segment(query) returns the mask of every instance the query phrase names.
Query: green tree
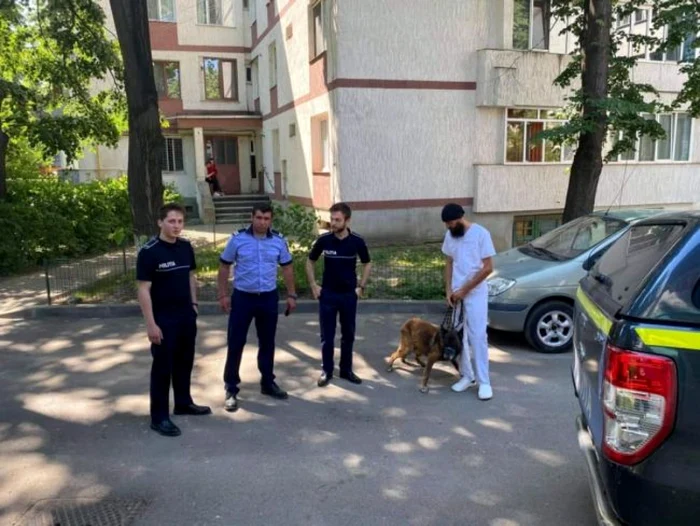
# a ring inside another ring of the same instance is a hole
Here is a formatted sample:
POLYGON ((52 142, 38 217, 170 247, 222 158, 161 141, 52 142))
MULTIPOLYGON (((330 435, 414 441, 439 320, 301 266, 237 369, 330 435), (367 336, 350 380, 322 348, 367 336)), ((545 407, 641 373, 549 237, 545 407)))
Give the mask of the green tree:
POLYGON ((6 157, 13 137, 26 137, 33 146, 40 146, 47 157, 63 151, 71 162, 87 142, 111 145, 117 144, 123 122, 124 101, 121 92, 121 63, 117 45, 106 36, 104 11, 92 0, 5 0, 0 3, 0 126, 0 199, 5 199, 7 192, 6 157))
POLYGON ((560 144, 566 141, 579 141, 572 165, 563 218, 566 222, 592 211, 603 163, 625 152, 634 151, 638 137, 648 137, 653 140, 665 138, 664 126, 647 115, 673 110, 687 105, 692 116, 700 115, 700 59, 695 59, 679 68, 688 76, 683 89, 672 103, 664 103, 654 86, 634 82, 632 72, 637 63, 640 51, 648 48, 661 52, 677 47, 683 42, 695 49, 696 41, 687 37, 697 32, 700 12, 700 3, 695 0, 657 0, 650 2, 654 5, 653 25, 654 31, 647 35, 634 35, 622 28, 614 27, 613 18, 620 20, 633 16, 635 11, 648 5, 650 0, 552 0, 552 13, 556 19, 569 21, 564 31, 571 32, 577 39, 578 45, 572 54, 572 60, 554 83, 566 90, 580 78, 580 87, 571 91, 567 112, 569 119, 565 125, 540 134, 560 144), (604 158, 602 151, 609 137, 615 138, 604 158), (631 45, 632 53, 623 52, 631 45))

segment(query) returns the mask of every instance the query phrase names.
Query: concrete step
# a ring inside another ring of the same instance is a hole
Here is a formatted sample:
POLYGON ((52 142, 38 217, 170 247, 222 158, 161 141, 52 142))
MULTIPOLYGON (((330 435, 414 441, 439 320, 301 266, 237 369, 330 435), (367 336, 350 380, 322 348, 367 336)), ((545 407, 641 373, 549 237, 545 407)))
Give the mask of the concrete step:
POLYGON ((251 219, 250 214, 241 214, 219 213, 215 213, 215 217, 217 221, 222 220, 231 220, 242 223, 250 223, 251 219))
POLYGON ((246 195, 233 195, 219 196, 213 197, 213 202, 241 202, 239 201, 248 202, 269 202, 270 200, 269 196, 261 195, 250 194, 246 195))
POLYGON ((220 203, 215 205, 216 212, 236 213, 242 213, 250 215, 254 204, 226 203, 220 203))

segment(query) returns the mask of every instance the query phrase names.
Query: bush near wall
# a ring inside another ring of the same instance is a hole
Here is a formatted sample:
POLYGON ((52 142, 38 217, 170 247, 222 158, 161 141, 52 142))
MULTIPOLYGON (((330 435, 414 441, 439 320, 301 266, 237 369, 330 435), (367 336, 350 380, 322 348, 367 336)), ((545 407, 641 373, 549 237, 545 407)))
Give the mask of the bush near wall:
MULTIPOLYGON (((115 248, 120 237, 129 242, 129 236, 114 236, 118 232, 131 232, 131 222, 126 175, 119 178, 76 185, 51 175, 32 178, 14 178, 8 181, 8 195, 5 201, 0 202, 0 276, 25 270, 41 263, 46 259, 62 257, 77 257, 99 253, 115 248)), ((165 201, 180 200, 180 196, 169 186, 164 195, 165 201)))

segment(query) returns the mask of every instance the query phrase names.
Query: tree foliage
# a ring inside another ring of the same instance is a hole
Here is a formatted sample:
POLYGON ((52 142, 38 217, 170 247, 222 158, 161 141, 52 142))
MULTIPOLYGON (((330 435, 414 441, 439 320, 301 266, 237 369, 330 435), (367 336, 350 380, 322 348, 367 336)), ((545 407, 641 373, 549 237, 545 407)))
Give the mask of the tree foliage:
POLYGON ((105 14, 94 0, 6 0, 0 3, 0 134, 0 199, 6 196, 6 153, 12 137, 26 137, 32 145, 40 146, 48 157, 64 151, 69 162, 77 156, 86 142, 115 146, 125 125, 121 61, 117 44, 108 38, 105 27, 105 14))
POLYGON ((659 121, 647 117, 651 115, 685 108, 696 118, 700 113, 700 57, 680 65, 680 71, 687 76, 683 89, 673 101, 665 100, 652 85, 636 82, 634 78, 634 69, 644 48, 661 52, 675 49, 683 42, 695 49, 699 41, 688 36, 697 34, 700 21, 700 1, 689 0, 552 0, 552 13, 555 19, 565 22, 562 33, 572 33, 576 38, 577 46, 572 53, 571 61, 555 81, 556 86, 569 90, 566 112, 568 120, 563 126, 544 132, 540 135, 557 143, 578 141, 579 147, 573 161, 563 220, 568 221, 593 210, 596 190, 602 166, 589 160, 602 156, 603 149, 607 151, 603 160, 607 162, 622 153, 634 150, 639 138, 644 136, 659 140, 667 137, 659 121), (645 8, 651 3, 653 7, 652 30, 647 34, 633 34, 624 27, 617 27, 613 21, 633 17, 636 10, 645 8), (601 138, 593 144, 590 139, 596 132, 601 138), (602 48, 607 48, 607 57, 595 52, 602 48), (604 27, 604 31, 595 33, 594 29, 604 27), (572 88, 580 78, 580 86, 572 88), (611 137, 613 143, 605 145, 611 137), (596 71, 591 79, 591 70, 596 71))

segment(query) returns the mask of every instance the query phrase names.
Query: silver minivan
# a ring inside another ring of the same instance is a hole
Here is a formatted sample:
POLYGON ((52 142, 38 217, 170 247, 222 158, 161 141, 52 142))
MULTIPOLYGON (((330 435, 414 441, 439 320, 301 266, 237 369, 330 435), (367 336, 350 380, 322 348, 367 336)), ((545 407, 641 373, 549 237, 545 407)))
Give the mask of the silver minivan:
POLYGON ((663 211, 659 209, 649 210, 622 210, 592 213, 569 222, 526 244, 498 254, 493 258, 494 271, 488 279, 489 295, 489 328, 513 332, 523 332, 527 340, 536 351, 547 353, 565 352, 571 349, 573 330, 573 304, 579 281, 586 275, 588 269, 627 228, 635 222, 663 211))

